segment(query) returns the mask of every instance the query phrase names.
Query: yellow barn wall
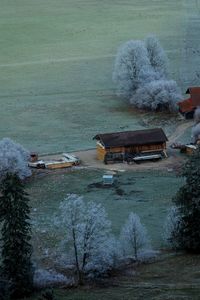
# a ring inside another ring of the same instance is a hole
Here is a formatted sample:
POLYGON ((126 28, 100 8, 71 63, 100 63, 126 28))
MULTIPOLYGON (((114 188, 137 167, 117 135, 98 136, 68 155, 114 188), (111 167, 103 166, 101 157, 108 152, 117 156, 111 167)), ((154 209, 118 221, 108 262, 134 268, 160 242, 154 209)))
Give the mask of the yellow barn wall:
POLYGON ((135 152, 138 153, 152 151, 157 151, 166 149, 166 143, 160 143, 162 144, 148 145, 137 146, 127 147, 122 147, 104 148, 104 147, 97 144, 97 159, 103 161, 104 161, 105 154, 110 152, 117 153, 135 152))

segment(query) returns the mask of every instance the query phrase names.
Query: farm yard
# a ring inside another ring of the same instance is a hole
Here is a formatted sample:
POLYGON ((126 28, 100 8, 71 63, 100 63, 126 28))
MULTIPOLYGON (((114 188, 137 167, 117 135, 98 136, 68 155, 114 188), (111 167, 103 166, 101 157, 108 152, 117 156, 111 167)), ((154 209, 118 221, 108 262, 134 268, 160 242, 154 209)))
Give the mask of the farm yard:
POLYGON ((183 255, 176 256, 173 252, 167 250, 163 238, 164 224, 168 211, 172 204, 171 200, 185 180, 177 176, 184 157, 173 150, 169 150, 169 158, 157 163, 146 163, 139 165, 118 164, 105 166, 102 162, 96 161, 96 156, 94 136, 101 133, 162 127, 169 139, 167 146, 174 142, 186 143, 191 141, 191 121, 185 121, 175 114, 156 113, 141 111, 129 106, 126 102, 115 95, 116 88, 112 81, 112 72, 116 53, 119 46, 130 39, 143 39, 152 32, 158 37, 169 58, 171 76, 180 86, 184 99, 186 89, 190 86, 199 85, 200 69, 199 60, 200 0, 179 0, 175 1, 153 0, 128 0, 124 1, 114 0, 101 1, 95 0, 28 0, 8 1, 0 0, 0 34, 2 42, 0 54, 0 138, 9 137, 30 150, 49 157, 52 153, 67 152, 77 155, 84 162, 82 166, 60 171, 37 172, 25 183, 31 200, 31 220, 33 227, 32 243, 34 250, 34 261, 37 267, 62 272, 57 265, 57 259, 65 253, 62 243, 66 233, 56 225, 60 203, 67 194, 75 194, 83 196, 86 201, 92 200, 103 205, 112 223, 112 231, 117 237, 130 211, 137 213, 146 227, 150 236, 153 249, 160 251, 156 262, 139 266, 121 273, 112 279, 107 279, 104 283, 107 287, 84 288, 74 291, 56 290, 57 299, 170 299, 198 299, 199 291, 199 256, 183 255), (113 187, 102 187, 102 177, 107 170, 114 170, 116 181, 113 187))

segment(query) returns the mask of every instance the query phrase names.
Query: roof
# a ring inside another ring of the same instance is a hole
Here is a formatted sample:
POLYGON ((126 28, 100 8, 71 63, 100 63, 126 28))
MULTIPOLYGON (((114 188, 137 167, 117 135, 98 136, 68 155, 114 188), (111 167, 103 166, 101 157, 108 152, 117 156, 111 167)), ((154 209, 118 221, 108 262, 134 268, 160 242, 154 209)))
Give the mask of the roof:
POLYGON ((200 87, 190 87, 186 90, 186 94, 192 94, 190 95, 195 94, 200 94, 200 87))
POLYGON ((113 179, 113 175, 103 175, 103 179, 113 179))
POLYGON ((191 96, 190 98, 182 101, 178 102, 178 104, 180 108, 181 112, 186 113, 184 112, 189 112, 195 109, 195 107, 200 106, 200 87, 189 87, 186 92, 186 94, 190 94, 191 96))
POLYGON ((117 132, 113 133, 97 134, 93 139, 100 141, 105 148, 113 147, 132 146, 152 144, 156 144, 165 142, 168 140, 164 132, 161 128, 154 128, 156 129, 151 129, 132 131, 117 132))

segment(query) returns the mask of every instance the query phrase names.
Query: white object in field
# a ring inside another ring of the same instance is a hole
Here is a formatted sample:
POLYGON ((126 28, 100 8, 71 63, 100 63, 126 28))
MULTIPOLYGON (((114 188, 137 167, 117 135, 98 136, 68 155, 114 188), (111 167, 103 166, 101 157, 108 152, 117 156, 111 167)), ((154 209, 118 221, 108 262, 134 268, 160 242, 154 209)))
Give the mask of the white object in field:
POLYGON ((192 148, 190 149, 196 150, 198 148, 194 145, 189 145, 191 144, 185 146, 188 148, 192 148))
POLYGON ((38 160, 40 161, 33 162, 29 162, 28 165, 29 167, 36 168, 45 168, 45 162, 42 160, 38 160))
POLYGON ((80 162, 79 158, 71 154, 65 153, 62 154, 62 155, 65 160, 65 161, 70 162, 79 163, 80 162))
POLYGON ((148 155, 138 156, 133 158, 134 161, 138 161, 143 160, 143 161, 148 160, 154 160, 161 159, 162 157, 162 155, 160 154, 151 154, 153 155, 148 155))
POLYGON ((103 175, 103 184, 106 185, 112 185, 114 182, 114 176, 112 175, 103 175))

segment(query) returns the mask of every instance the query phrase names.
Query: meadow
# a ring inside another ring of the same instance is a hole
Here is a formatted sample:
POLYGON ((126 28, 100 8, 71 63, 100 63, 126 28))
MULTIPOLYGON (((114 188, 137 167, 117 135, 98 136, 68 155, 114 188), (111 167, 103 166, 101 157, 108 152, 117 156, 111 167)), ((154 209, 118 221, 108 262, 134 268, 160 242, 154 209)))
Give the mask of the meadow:
MULTIPOLYGON (((21 143, 30 150, 45 153, 83 149, 89 148, 94 146, 92 139, 95 133, 129 129, 138 129, 145 126, 141 121, 143 117, 148 120, 149 115, 135 111, 129 107, 126 103, 115 96, 115 87, 112 82, 112 72, 115 55, 118 47, 124 42, 130 39, 142 39, 151 33, 156 34, 170 59, 170 67, 171 75, 179 84, 184 92, 187 85, 187 76, 188 72, 196 74, 193 63, 186 56, 185 44, 190 16, 196 14, 196 0, 189 4, 185 0, 169 1, 126 0, 122 2, 117 0, 100 1, 96 0, 77 1, 65 0, 28 0, 8 1, 0 0, 0 32, 1 40, 0 63, 0 103, 1 107, 0 130, 0 138, 7 136, 21 143)), ((198 42, 197 35, 193 34, 192 46, 198 42)), ((161 122, 163 117, 157 117, 161 122)))
MULTIPOLYGON (((0 35, 1 39, 0 62, 0 138, 9 137, 31 150, 46 153, 84 149, 94 147, 93 136, 100 132, 108 132, 162 126, 168 135, 175 129, 177 122, 176 117, 159 114, 140 112, 131 108, 122 99, 118 99, 115 94, 115 87, 112 82, 112 71, 117 48, 126 41, 132 39, 142 39, 153 33, 158 37, 169 58, 171 77, 177 81, 184 95, 186 87, 199 84, 200 71, 199 62, 199 31, 200 27, 199 16, 199 0, 193 0, 150 0, 83 0, 0 0, 0 35)), ((121 227, 131 210, 138 213, 151 236, 153 249, 165 248, 162 237, 164 220, 172 198, 183 181, 172 173, 148 172, 131 172, 119 173, 117 177, 118 184, 117 188, 101 189, 90 185, 101 181, 103 171, 80 169, 64 174, 41 175, 32 178, 26 185, 31 198, 31 213, 33 229, 34 258, 39 267, 54 267, 54 262, 51 255, 56 252, 65 233, 56 229, 52 221, 58 210, 59 204, 68 192, 83 195, 86 201, 94 200, 103 204, 112 222, 113 233, 118 235, 121 227)), ((169 256, 163 261, 144 268, 138 280, 143 286, 134 287, 132 278, 127 280, 118 287, 74 292, 57 291, 58 299, 132 299, 178 299, 183 299, 184 295, 194 297, 185 299, 196 299, 196 290, 187 285, 189 279, 197 284, 199 274, 196 267, 199 263, 198 258, 174 258, 169 256), (169 284, 178 278, 182 284, 179 289, 169 284), (185 263, 184 271, 191 276, 180 276, 179 271, 185 263), (170 298, 172 293, 175 298, 170 298)), ((188 141, 189 131, 183 137, 183 141, 188 141)))
MULTIPOLYGON (((131 211, 139 215, 143 224, 147 228, 153 249, 157 250, 166 247, 164 239, 164 226, 168 210, 172 205, 171 199, 175 194, 179 187, 184 183, 182 177, 177 177, 172 173, 154 171, 138 172, 130 171, 117 173, 114 187, 105 187, 101 185, 102 181, 103 170, 85 169, 79 169, 63 174, 57 174, 53 173, 46 175, 34 176, 27 185, 27 190, 31 197, 33 233, 34 256, 39 265, 46 264, 50 267, 53 267, 55 257, 60 255, 60 247, 68 232, 56 225, 56 218, 60 215, 59 206, 60 204, 68 194, 76 194, 84 197, 85 201, 94 201, 103 205, 112 223, 112 232, 118 237, 121 229, 131 211)), ((68 249, 62 249, 63 253, 68 249)))

